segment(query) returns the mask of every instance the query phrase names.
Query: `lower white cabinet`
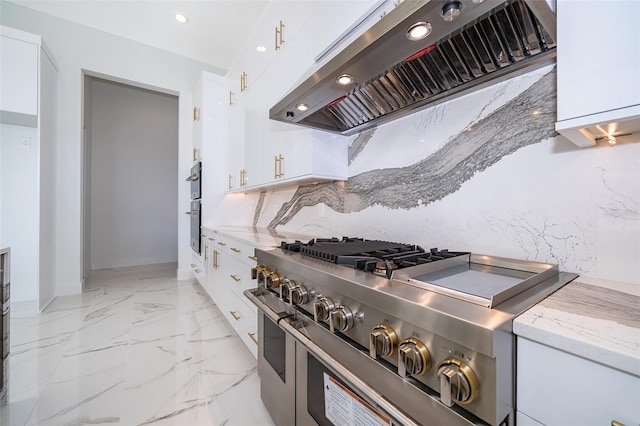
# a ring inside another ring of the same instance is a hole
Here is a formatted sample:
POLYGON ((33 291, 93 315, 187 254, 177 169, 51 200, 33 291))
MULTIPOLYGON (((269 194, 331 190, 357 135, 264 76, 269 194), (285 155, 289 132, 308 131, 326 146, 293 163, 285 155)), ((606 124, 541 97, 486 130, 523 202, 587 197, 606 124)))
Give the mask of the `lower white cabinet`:
POLYGON ((243 295, 244 290, 255 287, 255 283, 251 279, 251 268, 256 266, 256 260, 254 256, 255 246, 225 236, 218 233, 210 233, 205 230, 203 240, 209 246, 206 264, 207 275, 205 281, 200 283, 253 355, 257 358, 257 310, 243 295))
POLYGON ((613 421, 626 425, 640 425, 640 377, 635 376, 589 360, 518 336, 517 367, 517 425, 578 425, 582 426, 611 425, 613 421))

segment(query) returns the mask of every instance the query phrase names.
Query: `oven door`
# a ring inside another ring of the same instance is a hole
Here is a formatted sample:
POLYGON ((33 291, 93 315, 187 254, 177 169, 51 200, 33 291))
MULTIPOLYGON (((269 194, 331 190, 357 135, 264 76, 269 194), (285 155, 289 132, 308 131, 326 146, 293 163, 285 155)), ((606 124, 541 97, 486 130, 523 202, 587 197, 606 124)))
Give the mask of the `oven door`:
POLYGON ((277 425, 295 425, 295 401, 296 397, 295 382, 295 341, 292 336, 284 331, 279 324, 283 319, 293 315, 294 310, 267 290, 258 288, 246 290, 244 294, 258 307, 258 374, 260 378, 260 391, 262 400, 272 418, 277 425))
POLYGON ((201 204, 200 200, 196 200, 191 202, 191 208, 190 212, 186 212, 191 215, 190 224, 190 234, 191 248, 195 253, 200 254, 201 252, 201 204))
POLYGON ((202 184, 201 173, 201 163, 199 162, 191 168, 191 174, 186 180, 191 182, 191 199, 193 200, 201 198, 201 188, 202 184))

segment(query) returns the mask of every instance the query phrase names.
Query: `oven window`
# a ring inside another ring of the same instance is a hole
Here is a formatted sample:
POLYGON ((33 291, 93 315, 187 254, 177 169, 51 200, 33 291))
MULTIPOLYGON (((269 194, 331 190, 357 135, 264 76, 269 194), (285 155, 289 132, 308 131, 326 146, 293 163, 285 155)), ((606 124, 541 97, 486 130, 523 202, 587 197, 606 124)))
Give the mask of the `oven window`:
POLYGON ((286 350, 285 332, 281 329, 265 315, 264 320, 263 334, 264 338, 263 342, 264 348, 264 357, 278 375, 279 375, 284 383, 286 370, 285 366, 286 350))

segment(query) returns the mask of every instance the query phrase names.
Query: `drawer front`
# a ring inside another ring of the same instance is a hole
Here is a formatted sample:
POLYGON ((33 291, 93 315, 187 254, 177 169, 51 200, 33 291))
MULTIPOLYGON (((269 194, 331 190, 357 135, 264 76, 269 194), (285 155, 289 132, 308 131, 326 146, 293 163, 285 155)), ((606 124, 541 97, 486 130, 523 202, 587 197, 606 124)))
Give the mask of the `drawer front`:
POLYGON ((206 276, 204 267, 200 258, 193 256, 192 257, 190 266, 195 277, 202 286, 206 285, 206 276))
POLYGON ((229 299, 227 300, 228 304, 223 311, 223 313, 238 335, 255 357, 257 357, 257 313, 250 308, 245 302, 230 291, 229 299))
POLYGON ((216 234, 216 240, 214 244, 220 250, 228 254, 241 262, 250 266, 250 267, 255 266, 256 259, 255 256, 255 247, 249 243, 243 242, 224 236, 220 234, 216 234))

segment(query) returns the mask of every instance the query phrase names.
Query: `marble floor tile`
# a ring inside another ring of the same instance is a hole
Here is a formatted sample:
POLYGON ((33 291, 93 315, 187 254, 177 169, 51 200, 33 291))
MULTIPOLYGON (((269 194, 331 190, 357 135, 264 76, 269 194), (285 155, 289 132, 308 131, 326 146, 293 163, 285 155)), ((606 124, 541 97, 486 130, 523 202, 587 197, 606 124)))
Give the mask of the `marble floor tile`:
POLYGON ((93 271, 82 294, 56 298, 44 312, 20 311, 12 314, 8 404, 0 409, 0 425, 6 426, 59 425, 202 425, 236 425, 269 426, 273 423, 259 397, 259 381, 256 370, 256 361, 213 302, 195 280, 179 281, 175 279, 175 263, 93 271))

